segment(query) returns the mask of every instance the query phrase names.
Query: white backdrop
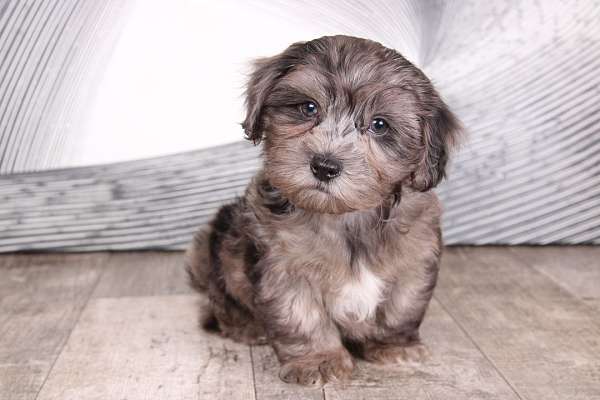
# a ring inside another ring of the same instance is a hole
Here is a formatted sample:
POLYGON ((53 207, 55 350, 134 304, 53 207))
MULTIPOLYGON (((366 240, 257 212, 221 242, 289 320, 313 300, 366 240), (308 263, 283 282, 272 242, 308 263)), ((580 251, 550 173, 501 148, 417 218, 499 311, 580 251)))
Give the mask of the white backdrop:
MULTIPOLYGON (((415 45, 405 33, 407 20, 389 20, 388 2, 374 1, 372 10, 361 5, 358 10, 337 9, 334 2, 307 1, 300 3, 279 1, 239 1, 169 0, 167 8, 164 0, 143 0, 135 2, 110 59, 85 123, 80 134, 81 141, 74 149, 71 159, 62 161, 64 166, 84 165, 128 160, 173 153, 236 141, 244 136, 238 123, 243 119, 242 94, 249 63, 254 58, 276 54, 292 43, 330 34, 343 33, 366 36, 397 48, 414 61, 416 57, 415 45), (402 42, 393 38, 403 36, 402 42)), ((394 13, 408 11, 401 8, 394 13)))

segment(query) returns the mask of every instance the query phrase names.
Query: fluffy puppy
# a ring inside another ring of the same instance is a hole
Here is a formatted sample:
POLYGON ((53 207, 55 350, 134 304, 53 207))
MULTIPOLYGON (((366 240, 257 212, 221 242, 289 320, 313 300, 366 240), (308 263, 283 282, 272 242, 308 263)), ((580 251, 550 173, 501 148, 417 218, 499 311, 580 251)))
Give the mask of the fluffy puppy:
POLYGON ((197 234, 187 254, 186 262, 193 286, 208 293, 210 303, 205 326, 233 339, 252 344, 268 342, 273 347, 282 365, 280 376, 284 381, 313 386, 350 376, 354 363, 350 352, 372 362, 391 363, 422 358, 425 352, 417 334, 436 283, 442 243, 440 229, 440 204, 431 190, 443 177, 448 154, 459 132, 459 124, 424 74, 395 51, 373 41, 345 36, 330 36, 292 45, 279 55, 257 61, 247 88, 247 114, 243 125, 248 139, 263 144, 264 167, 254 176, 243 197, 221 208, 208 228, 197 234))

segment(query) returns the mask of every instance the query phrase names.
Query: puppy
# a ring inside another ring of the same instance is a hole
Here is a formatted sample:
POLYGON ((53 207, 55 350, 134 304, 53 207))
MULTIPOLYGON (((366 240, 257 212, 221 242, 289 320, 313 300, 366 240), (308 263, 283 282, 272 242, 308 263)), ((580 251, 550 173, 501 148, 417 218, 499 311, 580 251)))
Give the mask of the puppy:
POLYGON ((330 36, 292 45, 281 54, 257 61, 247 87, 247 115, 242 125, 249 140, 263 143, 264 167, 256 174, 242 197, 220 209, 209 228, 198 232, 187 254, 186 263, 193 287, 209 293, 209 312, 204 326, 235 340, 251 344, 270 343, 282 365, 280 376, 284 381, 313 386, 349 377, 354 365, 351 353, 376 363, 392 363, 422 359, 425 353, 418 331, 436 283, 441 249, 440 204, 431 190, 443 178, 449 151, 455 142, 461 127, 425 75, 397 52, 373 41, 345 36, 330 36))

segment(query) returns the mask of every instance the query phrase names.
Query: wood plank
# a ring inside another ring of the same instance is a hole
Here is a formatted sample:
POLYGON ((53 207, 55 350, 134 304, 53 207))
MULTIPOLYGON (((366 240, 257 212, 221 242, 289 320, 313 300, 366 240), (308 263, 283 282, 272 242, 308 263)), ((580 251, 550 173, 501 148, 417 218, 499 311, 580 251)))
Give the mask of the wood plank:
POLYGON ((39 400, 102 399, 159 399, 163 400, 208 399, 254 399, 251 359, 249 347, 201 332, 197 324, 198 298, 193 295, 176 295, 170 296, 106 298, 91 299, 39 395, 39 400))
POLYGON ((188 286, 186 274, 183 263, 183 252, 127 252, 125 253, 112 253, 105 267, 105 271, 94 293, 94 298, 105 297, 144 296, 181 294, 192 293, 192 289, 188 286))
POLYGON ((554 246, 550 247, 519 247, 509 248, 512 253, 536 270, 550 277, 554 282, 585 303, 600 311, 600 246, 554 246))
POLYGON ((423 338, 433 352, 432 359, 421 365, 382 367, 360 362, 351 382, 326 386, 323 391, 284 384, 278 378, 279 365, 270 347, 251 348, 201 332, 197 326, 197 296, 175 295, 186 288, 180 253, 148 253, 72 255, 11 255, 0 257, 0 399, 35 399, 89 296, 99 297, 89 303, 40 394, 41 399, 102 398, 198 398, 319 399, 396 399, 400 398, 461 399, 518 398, 506 381, 525 399, 600 399, 600 362, 593 357, 600 352, 600 320, 586 304, 598 299, 597 248, 502 248, 450 249, 446 252, 436 296, 443 304, 433 302, 423 326, 423 338))
POLYGON ((0 398, 13 400, 34 399, 62 348, 78 318, 83 307, 89 298, 99 278, 106 255, 102 254, 86 254, 54 255, 25 255, 13 256, 0 270, 1 277, 0 286, 0 398))
POLYGON ((345 384, 337 384, 324 387, 327 399, 335 400, 342 399, 346 400, 371 399, 391 400, 402 399, 435 399, 446 400, 455 399, 459 400, 472 399, 482 400, 487 399, 519 399, 495 369, 458 326, 435 299, 431 304, 423 324, 421 333, 424 342, 432 353, 430 359, 421 364, 406 364, 394 366, 379 366, 364 362, 359 362, 352 381, 345 384))
POLYGON ((547 277, 529 267, 520 259, 503 248, 472 248, 468 249, 452 249, 444 255, 442 271, 436 295, 457 321, 468 333, 472 339, 523 398, 553 400, 600 399, 600 340, 599 320, 592 315, 587 307, 547 277))
POLYGON ((271 346, 253 346, 252 349, 256 396, 260 400, 323 400, 323 392, 321 388, 308 388, 297 385, 291 385, 285 383, 279 379, 279 374, 280 364, 275 355, 271 346))
POLYGON ((0 399, 15 400, 32 400, 36 398, 37 394, 43 383, 45 378, 49 372, 51 364, 44 362, 37 362, 31 361, 26 363, 8 364, 4 363, 0 364, 0 399))

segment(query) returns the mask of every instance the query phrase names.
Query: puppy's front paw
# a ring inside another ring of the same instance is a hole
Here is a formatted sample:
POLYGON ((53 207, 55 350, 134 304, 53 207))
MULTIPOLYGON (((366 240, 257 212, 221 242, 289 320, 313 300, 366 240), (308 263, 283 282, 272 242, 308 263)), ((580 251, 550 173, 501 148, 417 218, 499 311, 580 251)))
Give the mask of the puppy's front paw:
POLYGON ((292 361, 285 364, 282 367, 279 375, 282 380, 287 383, 294 383, 306 386, 321 386, 324 382, 317 366, 301 362, 292 361))
POLYGON ((351 355, 346 350, 339 352, 335 357, 328 357, 322 360, 319 365, 319 371, 326 382, 332 382, 345 380, 349 378, 352 373, 354 366, 354 361, 351 355))
POLYGON ((429 351, 425 345, 419 342, 411 344, 403 345, 381 344, 372 344, 365 347, 364 354, 364 358, 368 361, 382 364, 411 363, 421 363, 426 361, 430 356, 429 351))
POLYGON ((287 383, 294 383, 307 386, 321 386, 328 382, 348 379, 351 374, 354 366, 353 358, 346 350, 343 351, 317 354, 291 360, 283 365, 279 375, 282 380, 287 383))

